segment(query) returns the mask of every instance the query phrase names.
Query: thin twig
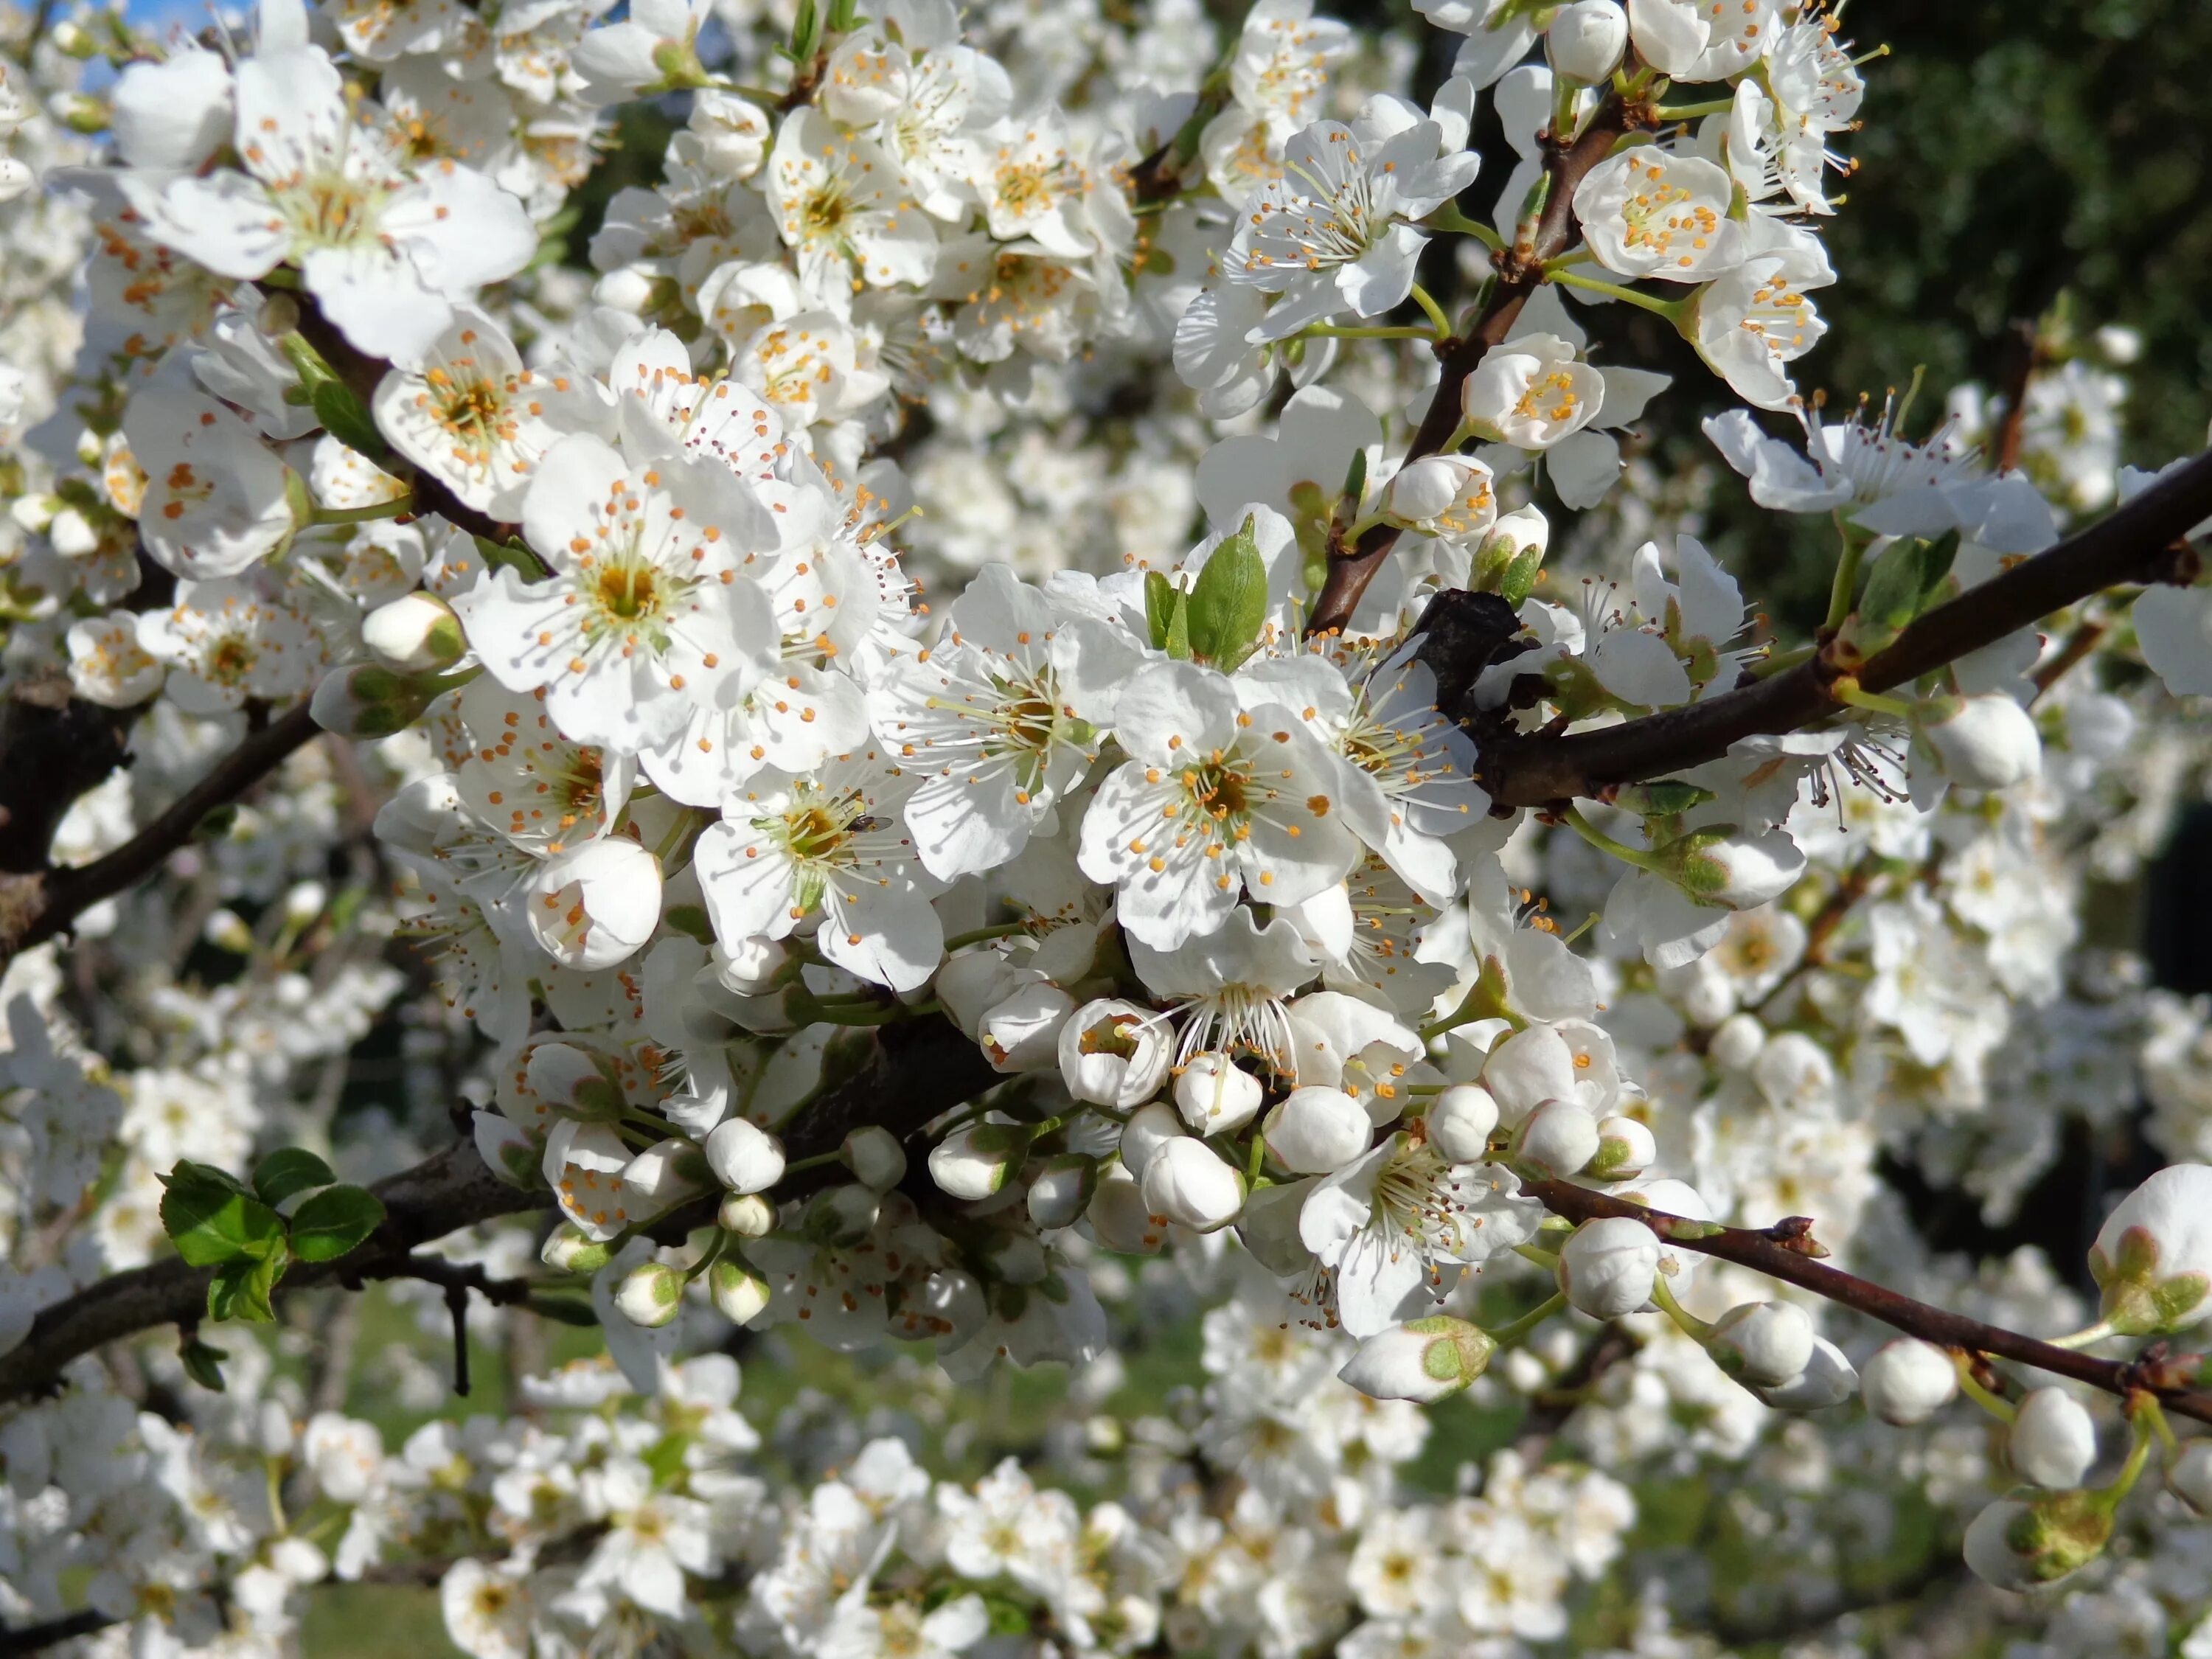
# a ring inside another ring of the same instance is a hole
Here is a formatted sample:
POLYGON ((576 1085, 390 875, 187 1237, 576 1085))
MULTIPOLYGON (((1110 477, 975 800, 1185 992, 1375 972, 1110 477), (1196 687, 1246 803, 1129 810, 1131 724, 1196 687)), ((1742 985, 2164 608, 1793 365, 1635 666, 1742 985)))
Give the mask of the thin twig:
POLYGON ((2141 1390, 2154 1394, 2168 1409, 2201 1421, 2212 1422, 2212 1395, 2187 1386, 2197 1370, 2194 1361, 2174 1359, 2125 1362, 2098 1358, 1915 1300, 1816 1260, 1809 1220, 1792 1217, 1765 1229, 1720 1226, 1661 1212, 1560 1181, 1524 1180, 1521 1188, 1558 1215, 1578 1223, 1602 1217, 1641 1220, 1665 1242, 1757 1271, 1842 1304, 1938 1346, 2006 1359, 2079 1382, 2123 1397, 2141 1390))
POLYGON ((1579 734, 1503 738, 1485 746, 1480 777, 1495 800, 1510 806, 1534 806, 1601 794, 1610 787, 1656 778, 1723 757, 1733 744, 1753 735, 1787 733, 1815 724, 1841 708, 1831 690, 1838 677, 1850 673, 1864 690, 1879 693, 1910 683, 2106 588, 2126 583, 2190 579, 2198 556, 2178 540, 2212 513, 2212 453, 2194 459, 2100 520, 1918 618, 1874 657, 1855 663, 1833 639, 1808 660, 1766 679, 1677 708, 1579 734))
POLYGON ((20 898, 0 931, 0 967, 18 952, 68 929, 86 908, 145 879, 190 838, 210 811, 235 801, 319 732, 304 701, 283 716, 247 736, 199 781, 124 845, 88 865, 46 872, 37 878, 37 891, 20 898))
MULTIPOLYGON (((1439 343, 1440 381, 1406 453, 1407 462, 1439 453, 1459 427, 1463 383, 1491 349, 1504 342, 1529 296, 1546 282, 1541 263, 1566 251, 1576 233, 1571 203, 1575 189, 1626 132, 1650 125, 1648 109, 1626 107, 1610 95, 1581 134, 1565 144, 1545 138, 1548 194, 1532 240, 1492 256, 1496 274, 1468 333, 1439 343)), ((1325 580, 1308 622, 1309 635, 1340 631, 1348 626, 1362 596, 1394 549, 1401 532, 1388 524, 1377 524, 1364 532, 1351 549, 1332 550, 1325 580)))

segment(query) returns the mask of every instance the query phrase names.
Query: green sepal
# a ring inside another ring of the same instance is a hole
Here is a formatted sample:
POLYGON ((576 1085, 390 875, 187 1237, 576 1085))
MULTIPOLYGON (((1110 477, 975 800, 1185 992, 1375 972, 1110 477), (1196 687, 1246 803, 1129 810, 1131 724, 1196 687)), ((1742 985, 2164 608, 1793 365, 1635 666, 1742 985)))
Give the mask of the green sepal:
POLYGON ((1225 672, 1232 671, 1258 647, 1268 607, 1267 573, 1257 546, 1255 520, 1249 514, 1241 527, 1218 544, 1201 569, 1188 598, 1188 632, 1190 655, 1225 672))

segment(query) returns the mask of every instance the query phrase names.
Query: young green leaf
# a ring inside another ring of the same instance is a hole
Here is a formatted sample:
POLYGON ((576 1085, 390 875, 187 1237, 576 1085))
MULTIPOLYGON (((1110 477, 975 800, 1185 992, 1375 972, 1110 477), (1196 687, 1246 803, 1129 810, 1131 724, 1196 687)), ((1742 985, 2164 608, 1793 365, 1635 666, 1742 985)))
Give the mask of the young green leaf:
POLYGON ((256 1165, 252 1176, 254 1191, 265 1204, 274 1206, 302 1192, 331 1184, 337 1179, 335 1173, 321 1158, 300 1148, 282 1148, 269 1154, 256 1165))
POLYGON ((290 1217, 289 1235, 293 1253, 302 1261, 319 1262, 337 1259, 355 1249, 375 1230, 386 1215, 381 1203, 363 1187, 339 1184, 324 1189, 304 1200, 290 1217))
POLYGON ((264 1259, 282 1243, 284 1224, 270 1206, 243 1191, 233 1177, 205 1165, 181 1162, 164 1180, 167 1188, 159 1208, 162 1224, 181 1256, 191 1266, 213 1266, 240 1259, 264 1259))
POLYGON ((194 1337, 180 1344, 179 1357, 187 1376, 200 1386, 218 1393, 225 1391, 225 1382, 221 1370, 221 1363, 228 1358, 228 1353, 194 1337))
POLYGON ((1240 663, 1255 648, 1266 619, 1268 600, 1267 572, 1257 547, 1254 519, 1249 515, 1238 531, 1218 544, 1208 558, 1189 594, 1188 608, 1190 655, 1227 672, 1240 663))
POLYGON ((270 1254, 258 1259, 239 1259, 223 1263, 210 1283, 207 1304, 210 1318, 216 1320, 239 1319, 252 1322, 272 1322, 275 1318, 272 1299, 274 1289, 289 1260, 280 1238, 270 1254))
POLYGON ((333 379, 316 380, 310 392, 311 405, 325 432, 371 460, 380 461, 386 457, 386 447, 379 431, 357 398, 344 384, 333 379))

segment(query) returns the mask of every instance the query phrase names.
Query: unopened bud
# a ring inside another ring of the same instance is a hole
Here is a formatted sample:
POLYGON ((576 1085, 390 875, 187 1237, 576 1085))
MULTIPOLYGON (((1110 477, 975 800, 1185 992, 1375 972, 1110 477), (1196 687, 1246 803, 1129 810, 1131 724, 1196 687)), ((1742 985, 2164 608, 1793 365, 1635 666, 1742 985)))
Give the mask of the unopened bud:
POLYGON ((880 1126, 868 1125, 849 1132, 841 1148, 841 1159, 862 1185, 880 1194, 897 1186, 907 1172, 908 1160, 897 1137, 880 1126))
POLYGON ((1540 1103, 1515 1132, 1510 1155, 1513 1162, 1542 1176, 1561 1178, 1575 1176, 1597 1154, 1601 1143, 1596 1121, 1588 1109, 1571 1101, 1556 1098, 1540 1103))
POLYGON ((594 1273, 605 1265, 612 1253, 607 1243, 592 1240, 572 1224, 564 1223, 556 1227, 541 1247, 540 1255, 543 1264, 556 1271, 580 1274, 594 1273))
POLYGON ((1493 1340, 1478 1327, 1451 1316, 1438 1315, 1388 1328, 1363 1340, 1357 1352, 1337 1373, 1340 1379, 1372 1398, 1405 1400, 1427 1405, 1463 1390, 1482 1374, 1497 1346, 1493 1340))
POLYGON ((386 665, 407 673, 431 672, 450 667, 465 653, 468 643, 458 617, 446 601, 428 592, 416 591, 375 608, 362 621, 362 637, 365 646, 386 665))
POLYGON ((1794 1304, 1755 1301, 1730 1309, 1715 1325, 1709 1346, 1717 1362, 1746 1384, 1776 1387, 1788 1382, 1803 1372, 1814 1352, 1814 1333, 1809 1316, 1794 1304))
POLYGON ((776 1219, 776 1207, 762 1194, 732 1193, 722 1200, 717 1212, 717 1224, 725 1231, 742 1237, 763 1237, 774 1230, 776 1219))
POLYGON ((854 1182, 831 1186, 815 1194, 807 1206, 800 1224, 801 1235, 816 1243, 833 1246, 848 1246, 862 1243, 872 1231, 881 1211, 881 1195, 854 1182))
POLYGON ((1746 837, 1731 826, 1716 826, 1693 830, 1654 850, 1652 867, 1698 902, 1737 910, 1757 908, 1782 896, 1796 884, 1805 866, 1806 858, 1786 832, 1777 829, 1746 837))
POLYGON ((2069 1491, 2032 1500, 2002 1498, 1986 1506, 1967 1527, 1961 1551, 1968 1568, 1989 1584, 2008 1590, 2025 1590, 2056 1583, 2101 1555, 2112 1533, 2112 1511, 2092 1493, 2069 1491))
POLYGON ((1123 1127, 1119 1142, 1120 1162, 1131 1176, 1140 1180, 1154 1153, 1160 1146, 1185 1135, 1183 1121, 1174 1109, 1157 1101, 1138 1109, 1123 1127))
POLYGON ((2031 1391, 2021 1402, 2008 1433, 2008 1455, 2014 1473, 2028 1483, 2057 1491, 2079 1486, 2096 1460, 2095 1423, 2086 1408, 2061 1388, 2048 1387, 2031 1391))
POLYGON ((1024 986, 989 1008, 978 1023, 978 1043, 995 1070, 1004 1073, 1020 1073, 1057 1066, 1060 1031, 1075 1009, 1073 1000, 1063 989, 1046 981, 1024 986))
POLYGON ((1869 1413, 1894 1426, 1911 1426, 1928 1420, 1958 1395, 1957 1368, 1951 1356, 1943 1350, 1917 1338, 1901 1338, 1886 1344, 1869 1359, 1861 1377, 1862 1395, 1869 1413))
POLYGON ((673 1321, 679 1309, 686 1281, 683 1272, 656 1261, 646 1261, 625 1275, 614 1297, 616 1308, 632 1323, 645 1328, 659 1328, 673 1321))
POLYGON ((1443 1088, 1430 1106, 1425 1120, 1426 1140, 1450 1164, 1479 1163, 1487 1158, 1490 1136, 1496 1131, 1500 1117, 1498 1103, 1487 1090, 1477 1085, 1462 1084, 1443 1088))
POLYGON ((1978 790, 2002 790, 2036 775, 2040 769, 2041 744, 2033 718, 2011 696, 2000 692, 1963 697, 1937 696, 1917 706, 1914 720, 1916 736, 1933 755, 1945 776, 1963 787, 1978 790))
POLYGON ((1072 1225, 1090 1206, 1098 1182, 1098 1161, 1084 1154, 1066 1153, 1049 1159, 1030 1183, 1025 1203, 1031 1219, 1040 1229, 1051 1230, 1072 1225))
POLYGON ((1606 1182, 1631 1181, 1639 1176, 1656 1156, 1656 1140, 1649 1127, 1636 1119, 1613 1115, 1598 1121, 1599 1150, 1582 1173, 1589 1179, 1606 1182))
POLYGON ((1583 1224, 1562 1246, 1556 1271, 1557 1285, 1573 1307, 1598 1319, 1615 1319, 1640 1310, 1650 1299, 1662 1254, 1658 1241, 1645 1223, 1629 1218, 1600 1218, 1583 1224))
POLYGON ((734 1250, 726 1249, 708 1270, 708 1290, 712 1303, 723 1317, 739 1326, 748 1326, 768 1308, 771 1293, 768 1281, 757 1273, 734 1250))
POLYGON ((1144 1200, 1151 1212, 1199 1232, 1212 1231, 1235 1220, 1243 1208, 1246 1194, 1244 1178, 1201 1140, 1189 1136, 1179 1136, 1159 1147, 1149 1161, 1140 1183, 1144 1200))
POLYGON ((2193 1164, 2172 1165, 2154 1174, 2118 1204, 2101 1225, 2089 1255, 2090 1269, 2102 1291, 2101 1312, 2117 1332, 2131 1337, 2165 1334, 2189 1328, 2212 1314, 2212 1166, 2193 1164))
POLYGON ((1202 1135, 1234 1134, 1257 1115, 1264 1097, 1258 1079, 1223 1054, 1208 1051, 1193 1054, 1176 1079, 1172 1093, 1183 1125, 1192 1133, 1202 1135))
POLYGON ((1167 1220, 1152 1213, 1137 1181, 1124 1171, 1111 1171, 1102 1176, 1085 1215, 1101 1244, 1109 1251, 1127 1255, 1150 1255, 1157 1253, 1167 1239, 1167 1220))
POLYGON ((732 1193, 745 1195, 762 1193, 775 1186, 783 1177, 787 1159, 782 1146, 776 1138, 744 1118, 732 1118, 717 1126, 708 1136, 703 1146, 708 1164, 716 1179, 732 1193))
POLYGON ((311 702, 312 717, 321 728, 343 737, 376 738, 390 736, 412 725, 435 696, 436 688, 424 686, 380 665, 363 663, 327 673, 315 689, 311 702))
POLYGON ((927 1163, 932 1176, 939 1188, 954 1199, 972 1201, 988 1198, 1000 1191, 1024 1158, 1032 1136, 1027 1126, 1010 1123, 975 1123, 955 1130, 933 1148, 927 1163))
POLYGON ((1338 1087, 1318 1086, 1297 1089, 1270 1111, 1264 1125, 1269 1152, 1285 1167, 1300 1175, 1328 1175, 1349 1164, 1369 1150, 1374 1127, 1364 1107, 1338 1087))
POLYGON ((1554 72, 1587 86, 1604 82, 1620 61, 1628 35, 1628 19, 1617 0, 1575 0, 1555 14, 1547 34, 1548 53, 1554 72))

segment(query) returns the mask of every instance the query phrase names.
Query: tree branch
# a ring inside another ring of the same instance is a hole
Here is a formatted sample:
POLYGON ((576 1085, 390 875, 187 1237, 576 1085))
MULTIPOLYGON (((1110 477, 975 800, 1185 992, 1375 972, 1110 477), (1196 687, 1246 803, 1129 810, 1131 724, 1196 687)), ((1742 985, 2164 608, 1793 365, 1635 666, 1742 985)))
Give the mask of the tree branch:
MULTIPOLYGON (((209 812, 237 799, 319 732, 304 700, 287 714, 247 736, 199 781, 124 845, 88 865, 70 868, 38 870, 15 878, 0 910, 0 969, 16 953, 66 930, 86 908, 145 879, 187 841, 209 812)), ((2 754, 12 778, 20 762, 12 744, 2 754)), ((67 787, 58 775, 51 787, 67 787)))
MULTIPOLYGON (((1462 385, 1490 349, 1504 342, 1528 297, 1545 282, 1541 263, 1566 251, 1575 235, 1571 197, 1583 179, 1627 131, 1650 124, 1643 108, 1628 109, 1610 94, 1585 131, 1567 144, 1544 138, 1548 193, 1532 240, 1493 255, 1496 273, 1467 334, 1439 343, 1440 381, 1405 454, 1406 462, 1440 453, 1460 424, 1462 385)), ((1306 627, 1310 635, 1346 629, 1363 594, 1394 550, 1400 531, 1380 523, 1367 530, 1350 550, 1332 549, 1327 575, 1306 627)))
POLYGON ((1611 787, 1662 776, 1725 756, 1733 744, 1754 735, 1785 733, 1816 723, 1840 708, 1831 690, 1838 677, 1851 673, 1865 690, 1878 692, 1906 684, 2118 583, 2166 580, 2176 572, 2175 543, 2212 513, 2212 452, 2199 456, 2096 523, 1921 617, 1875 656, 1854 664, 1831 639, 1810 659, 1771 678, 1681 708, 1574 735, 1510 737, 1486 744, 1479 777, 1496 801, 1509 806, 1538 806, 1580 797, 1601 796, 1611 787))
MULTIPOLYGON (((550 1206, 553 1194, 543 1186, 526 1191, 501 1182, 483 1164, 471 1142, 458 1141, 413 1168, 389 1177, 371 1188, 386 1206, 386 1220, 357 1250, 330 1262, 295 1262, 277 1287, 278 1297, 319 1285, 402 1276, 482 1289, 480 1271, 412 1255, 419 1246, 481 1221, 550 1206)), ((928 1018, 884 1029, 872 1042, 865 1063, 818 1098, 784 1138, 793 1161, 836 1150, 853 1127, 877 1122, 906 1139, 932 1120, 1003 1079, 958 1030, 942 1019, 928 1018)), ((40 1312, 22 1343, 0 1358, 0 1405, 51 1388, 70 1361, 106 1343, 154 1327, 204 1319, 210 1273, 172 1258, 109 1277, 40 1312)), ((717 1194, 674 1211, 666 1224, 684 1230, 711 1221, 717 1194)), ((833 1166, 802 1173, 784 1185, 778 1196, 797 1197, 836 1177, 833 1166)))
POLYGON ((1762 1230, 1715 1225, 1669 1214, 1558 1180, 1522 1181, 1522 1188, 1553 1212, 1577 1224, 1602 1217, 1640 1220, 1666 1243, 1750 1268, 1833 1301, 1941 1347, 2005 1358, 2123 1396, 2148 1390, 2176 1413, 2212 1424, 2212 1394, 2190 1387, 2199 1362, 2157 1358, 2130 1362, 2100 1359, 1924 1304, 1815 1260, 1808 1220, 1796 1217, 1762 1230))

